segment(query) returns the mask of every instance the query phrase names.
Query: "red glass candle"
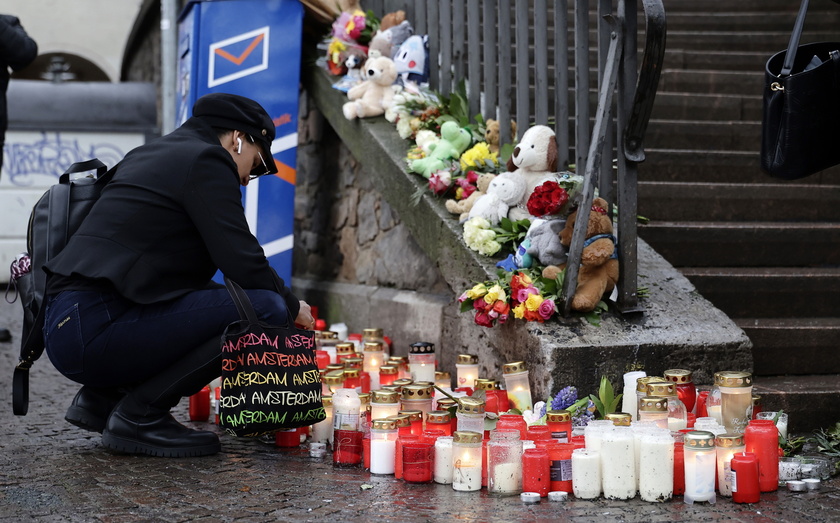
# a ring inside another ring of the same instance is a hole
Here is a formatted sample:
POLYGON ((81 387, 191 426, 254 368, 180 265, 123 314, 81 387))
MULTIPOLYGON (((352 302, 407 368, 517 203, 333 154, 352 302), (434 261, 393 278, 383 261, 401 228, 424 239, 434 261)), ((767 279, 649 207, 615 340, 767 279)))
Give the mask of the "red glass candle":
POLYGON ((572 424, 570 411, 565 410, 549 410, 546 415, 547 421, 547 426, 550 430, 550 437, 559 442, 564 443, 569 442, 572 435, 572 424))
POLYGON ((207 421, 210 414, 210 390, 209 386, 205 386, 198 392, 190 396, 189 401, 189 417, 191 421, 207 421))
POLYGON ((486 398, 485 403, 485 412, 499 413, 499 391, 495 390, 485 390, 485 394, 486 398))
POLYGON ((585 448, 585 437, 584 435, 580 435, 578 436, 572 436, 570 440, 571 443, 575 445, 575 448, 585 448))
POLYGON ((561 443, 557 442, 548 444, 548 450, 550 465, 550 487, 551 491, 560 491, 573 492, 571 459, 572 451, 578 446, 574 443, 561 443))
POLYGON ((365 371, 360 371, 360 384, 362 393, 370 393, 371 387, 371 378, 369 373, 365 371))
POLYGON ((487 449, 487 444, 489 441, 489 437, 486 430, 482 440, 482 487, 487 487, 488 458, 487 449))
POLYGON ((678 397, 686 407, 686 411, 690 412, 694 410, 697 397, 697 393, 696 388, 692 380, 692 375, 691 371, 683 369, 670 369, 663 372, 664 378, 675 383, 678 397))
POLYGON ((444 436, 446 435, 443 430, 435 429, 426 429, 421 436, 420 440, 434 445, 438 437, 444 436))
POLYGON ((355 389, 361 393, 361 378, 358 369, 345 369, 344 374, 344 381, 343 388, 350 389, 355 389))
POLYGON ((497 388, 498 408, 500 413, 507 412, 510 410, 510 403, 508 397, 507 391, 499 390, 497 388))
POLYGON ((363 438, 364 434, 360 431, 338 429, 334 430, 333 461, 334 465, 341 466, 355 466, 362 463, 363 453, 363 438))
POLYGON ((395 380, 398 379, 398 367, 391 365, 382 365, 379 370, 380 386, 381 387, 392 385, 395 380))
POLYGON ((405 443, 416 442, 420 440, 419 436, 408 434, 404 435, 399 435, 396 441, 395 450, 395 479, 402 479, 403 475, 403 466, 402 445, 405 443))
POLYGON ((422 436, 424 428, 423 417, 423 412, 418 410, 417 411, 411 410, 407 410, 403 411, 399 411, 400 414, 408 415, 409 417, 411 434, 419 436, 422 436))
POLYGON ((221 387, 216 387, 214 391, 215 404, 214 408, 215 420, 215 424, 219 425, 220 421, 220 402, 221 398, 220 397, 221 387))
POLYGON ((734 454, 731 461, 732 485, 732 500, 736 503, 757 503, 760 499, 759 476, 759 465, 755 454, 747 452, 743 452, 734 454))
POLYGON ((521 440, 524 439, 527 434, 527 424, 522 415, 516 414, 501 414, 498 419, 496 426, 496 430, 506 430, 511 429, 519 431, 521 440))
POLYGON ((298 429, 289 429, 287 430, 280 430, 275 433, 275 445, 278 447, 296 447, 300 445, 300 437, 298 429))
POLYGON ((693 413, 688 412, 687 417, 687 428, 693 428, 696 421, 696 417, 698 417, 693 413))
POLYGON ((696 396, 695 413, 697 418, 704 417, 708 417, 708 413, 706 405, 706 400, 710 391, 706 390, 704 391, 699 391, 696 396))
POLYGON ((403 459, 402 468, 403 478, 406 482, 413 483, 430 483, 433 477, 434 459, 434 445, 420 440, 421 441, 407 443, 403 443, 402 448, 403 459))
POLYGON ((442 431, 444 436, 453 436, 453 424, 448 411, 433 411, 428 413, 426 423, 427 430, 437 430, 442 431))
POLYGON ((752 398, 752 419, 756 419, 758 413, 763 412, 763 407, 761 403, 761 396, 753 395, 752 398))
POLYGON ((746 452, 755 454, 758 462, 759 480, 759 487, 761 492, 772 492, 778 489, 779 456, 778 449, 778 431, 773 420, 751 420, 746 427, 744 434, 746 452))
POLYGON ((398 437, 412 434, 411 429, 411 425, 410 416, 407 414, 400 414, 393 416, 389 416, 389 419, 395 419, 398 431, 398 437))
POLYGON ((363 453, 363 468, 366 470, 370 470, 371 450, 371 445, 370 432, 365 433, 362 441, 363 453))
POLYGON ((316 357, 316 362, 318 369, 326 369, 326 367, 330 362, 330 357, 328 352, 323 350, 318 349, 315 351, 316 357))
POLYGON ((535 492, 539 493, 541 497, 547 497, 551 483, 550 478, 549 452, 545 449, 535 448, 525 449, 522 459, 523 475, 523 492, 535 492))
POLYGON ((675 495, 683 495, 685 492, 685 476, 684 443, 676 440, 674 448, 674 471, 673 494, 675 495))
POLYGON ((541 440, 547 440, 552 438, 551 429, 546 425, 534 425, 526 428, 526 439, 530 440, 535 442, 541 440))

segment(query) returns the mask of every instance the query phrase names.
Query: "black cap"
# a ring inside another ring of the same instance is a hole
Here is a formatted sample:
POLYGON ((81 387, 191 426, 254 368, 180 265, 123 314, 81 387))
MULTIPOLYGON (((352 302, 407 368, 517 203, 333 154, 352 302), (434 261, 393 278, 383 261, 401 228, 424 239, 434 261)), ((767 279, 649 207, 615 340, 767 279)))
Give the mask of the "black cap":
POLYGON ((278 169, 271 153, 271 143, 275 136, 275 127, 270 117, 263 107, 254 100, 238 95, 226 93, 212 93, 203 96, 197 100, 193 107, 193 116, 199 117, 213 127, 242 131, 252 137, 261 148, 263 159, 266 163, 266 169, 260 166, 251 174, 263 174, 265 170, 269 173, 277 173, 278 169))

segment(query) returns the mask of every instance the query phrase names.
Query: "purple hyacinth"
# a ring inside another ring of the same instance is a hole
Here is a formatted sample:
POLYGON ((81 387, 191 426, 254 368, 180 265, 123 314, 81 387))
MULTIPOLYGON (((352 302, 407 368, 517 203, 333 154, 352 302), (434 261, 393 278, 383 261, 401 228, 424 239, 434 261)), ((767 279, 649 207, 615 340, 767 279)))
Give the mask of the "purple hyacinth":
POLYGON ((578 400, 577 389, 573 386, 567 386, 559 391, 553 399, 551 405, 552 410, 561 410, 566 409, 572 405, 578 400))
POLYGON ((588 423, 594 419, 595 415, 592 409, 594 408, 594 403, 590 400, 586 408, 584 409, 578 409, 576 413, 572 417, 573 427, 585 427, 588 423))

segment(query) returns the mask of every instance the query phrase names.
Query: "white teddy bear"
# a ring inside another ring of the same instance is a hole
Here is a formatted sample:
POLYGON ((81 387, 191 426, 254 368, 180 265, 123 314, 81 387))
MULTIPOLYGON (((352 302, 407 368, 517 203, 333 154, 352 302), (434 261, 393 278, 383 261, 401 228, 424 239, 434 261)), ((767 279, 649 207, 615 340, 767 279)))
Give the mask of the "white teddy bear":
POLYGON ((525 180, 526 188, 520 200, 511 206, 509 217, 513 221, 534 218, 527 210, 527 202, 536 187, 549 180, 557 181, 554 173, 557 172, 557 161, 558 153, 554 131, 549 127, 542 125, 536 125, 526 131, 512 153, 507 165, 508 170, 519 174, 525 180))
POLYGON ((515 173, 507 172, 498 175, 490 183, 485 194, 476 200, 469 214, 469 219, 478 216, 485 218, 493 225, 498 225, 502 218, 506 217, 510 208, 521 200, 526 190, 526 183, 524 178, 515 173))
POLYGON ((365 80, 348 91, 347 96, 350 101, 344 104, 343 113, 348 120, 382 115, 392 105, 395 92, 393 85, 397 77, 395 64, 389 57, 375 56, 366 61, 364 68, 365 80))

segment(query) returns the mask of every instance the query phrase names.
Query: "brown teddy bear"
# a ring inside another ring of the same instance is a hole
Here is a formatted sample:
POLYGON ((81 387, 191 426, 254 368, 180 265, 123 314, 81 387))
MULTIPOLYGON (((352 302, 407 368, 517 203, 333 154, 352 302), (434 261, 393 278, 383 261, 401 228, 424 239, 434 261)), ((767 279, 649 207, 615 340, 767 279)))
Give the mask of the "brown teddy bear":
POLYGON ((349 101, 343 105, 344 116, 349 120, 382 115, 391 106, 395 92, 393 86, 397 76, 395 64, 390 58, 382 56, 375 56, 370 58, 365 62, 364 69, 366 76, 365 80, 348 91, 347 96, 349 101))
MULTIPOLYGON (((485 128, 485 141, 488 145, 490 152, 498 154, 500 150, 500 125, 498 121, 493 119, 488 119, 485 128)), ((511 136, 515 138, 517 126, 515 121, 511 121, 511 136)))
MULTIPOLYGON (((577 286, 571 304, 571 310, 582 312, 592 312, 605 294, 609 293, 614 289, 619 277, 619 265, 611 220, 608 215, 607 202, 601 198, 595 198, 592 205, 582 254, 577 286)), ((569 247, 576 220, 577 210, 569 215, 565 228, 559 234, 562 245, 569 247)), ((566 266, 552 266, 543 269, 543 277, 554 279, 566 266)))
POLYGON ((470 210, 473 208, 475 201, 486 193, 491 181, 497 176, 492 173, 481 173, 476 182, 477 190, 470 194, 467 198, 460 200, 450 199, 445 202, 445 207, 450 213, 459 215, 459 220, 464 221, 468 219, 470 210))
POLYGON ((404 10, 399 10, 394 12, 388 13, 382 17, 380 24, 380 30, 384 31, 390 28, 398 25, 406 20, 406 14, 404 10))

